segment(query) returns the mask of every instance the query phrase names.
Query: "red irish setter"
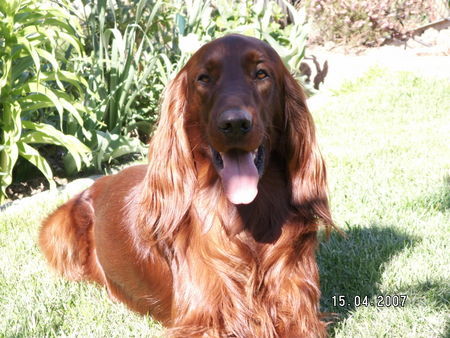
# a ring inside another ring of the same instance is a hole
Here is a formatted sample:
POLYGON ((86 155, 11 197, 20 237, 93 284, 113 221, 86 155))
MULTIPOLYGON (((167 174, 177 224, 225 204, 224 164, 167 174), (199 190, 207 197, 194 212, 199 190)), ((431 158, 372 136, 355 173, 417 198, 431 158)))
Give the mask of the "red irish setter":
POLYGON ((168 334, 177 337, 199 336, 230 337, 318 337, 327 335, 325 325, 320 319, 319 304, 320 292, 318 270, 315 257, 316 236, 319 223, 332 224, 327 198, 325 166, 317 146, 313 119, 306 106, 304 93, 271 47, 260 40, 239 35, 229 35, 207 44, 197 51, 166 89, 159 123, 149 147, 149 164, 127 168, 118 174, 101 178, 90 188, 71 199, 44 221, 39 239, 40 246, 51 265, 69 279, 94 281, 106 287, 110 295, 139 313, 149 314, 169 328, 168 334))

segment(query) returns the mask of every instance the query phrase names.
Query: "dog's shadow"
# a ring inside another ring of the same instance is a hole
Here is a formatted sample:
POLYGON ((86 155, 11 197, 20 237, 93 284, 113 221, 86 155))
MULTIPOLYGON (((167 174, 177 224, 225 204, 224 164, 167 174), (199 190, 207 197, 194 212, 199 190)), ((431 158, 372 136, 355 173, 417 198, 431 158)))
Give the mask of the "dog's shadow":
POLYGON ((362 302, 366 296, 370 300, 375 296, 381 295, 378 285, 382 277, 384 264, 390 261, 392 257, 407 247, 416 245, 419 240, 392 227, 383 226, 378 224, 373 224, 369 228, 356 225, 351 225, 344 231, 345 235, 334 232, 328 240, 321 241, 317 257, 320 271, 322 297, 321 302, 321 311, 332 315, 327 320, 331 320, 330 334, 332 333, 337 324, 349 316, 356 306, 355 297, 362 302))

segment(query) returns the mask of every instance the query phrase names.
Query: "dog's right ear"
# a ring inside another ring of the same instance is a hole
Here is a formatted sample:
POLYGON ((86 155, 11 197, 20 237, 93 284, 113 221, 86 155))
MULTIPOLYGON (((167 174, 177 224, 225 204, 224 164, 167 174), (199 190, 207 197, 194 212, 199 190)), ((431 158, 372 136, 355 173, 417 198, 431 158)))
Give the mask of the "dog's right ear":
POLYGON ((301 87, 285 67, 284 70, 284 106, 285 130, 284 134, 286 139, 285 143, 287 147, 287 154, 286 158, 291 190, 291 202, 293 206, 308 213, 312 212, 311 216, 321 219, 325 225, 333 225, 332 219, 328 202, 325 164, 317 144, 315 133, 315 128, 312 116, 307 108, 306 97, 301 87))
POLYGON ((161 107, 161 114, 157 127, 150 143, 148 155, 149 163, 141 199, 143 205, 141 209, 143 214, 138 217, 143 234, 149 234, 151 238, 147 238, 151 242, 170 238, 187 216, 192 202, 196 179, 194 162, 191 148, 185 128, 185 123, 187 100, 187 79, 185 68, 166 87, 161 107))

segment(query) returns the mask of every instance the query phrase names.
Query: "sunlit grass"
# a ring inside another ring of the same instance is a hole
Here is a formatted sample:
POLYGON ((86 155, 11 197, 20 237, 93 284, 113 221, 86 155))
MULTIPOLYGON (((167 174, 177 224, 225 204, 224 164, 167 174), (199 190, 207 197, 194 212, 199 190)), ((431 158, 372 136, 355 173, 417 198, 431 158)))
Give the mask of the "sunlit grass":
POLYGON ((42 219, 59 204, 69 197, 65 193, 57 198, 49 196, 24 209, 15 206, 0 213, 0 337, 42 337, 47 336, 108 337, 160 337, 162 332, 161 326, 147 317, 141 317, 126 309, 124 305, 112 302, 104 289, 88 283, 78 283, 66 281, 50 271, 36 245, 39 226, 42 219))
POLYGON ((330 334, 341 337, 443 337, 449 334, 450 280, 450 141, 450 101, 448 97, 450 82, 417 77, 411 73, 392 73, 374 67, 362 78, 346 83, 314 111, 323 152, 328 162, 332 209, 337 223, 346 234, 347 239, 335 234, 330 241, 321 244, 318 256, 321 270, 323 311, 337 313, 338 317, 330 329, 330 334), (371 301, 394 295, 407 295, 405 307, 355 307, 354 296, 368 296, 371 301), (334 306, 332 296, 345 295, 347 303, 344 307, 334 306))

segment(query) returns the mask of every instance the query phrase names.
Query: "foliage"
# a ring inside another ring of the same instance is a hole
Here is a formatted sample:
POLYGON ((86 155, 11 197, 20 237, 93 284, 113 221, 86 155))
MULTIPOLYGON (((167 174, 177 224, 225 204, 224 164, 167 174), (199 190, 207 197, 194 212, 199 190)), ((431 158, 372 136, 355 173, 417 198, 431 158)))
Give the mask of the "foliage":
POLYGON ((349 1, 327 0, 311 0, 308 7, 308 11, 317 27, 317 39, 319 42, 328 41, 332 41, 358 45, 374 46, 378 46, 393 38, 404 38, 406 33, 416 25, 422 23, 427 20, 430 11, 435 5, 435 1, 429 0, 385 0, 367 1, 363 0, 349 1))
POLYGON ((32 145, 41 144, 53 144, 67 148, 71 154, 77 168, 81 168, 82 156, 90 150, 73 136, 66 135, 51 124, 40 122, 41 114, 58 113, 61 127, 66 113, 82 126, 83 122, 82 115, 87 112, 81 102, 86 81, 73 72, 68 71, 68 57, 72 55, 81 55, 81 44, 78 37, 80 29, 70 17, 64 7, 35 0, 0 0, 0 182, 0 204, 6 195, 6 188, 12 181, 13 169, 20 155, 37 167, 53 186, 52 172, 48 163, 32 145))
POLYGON ((218 0, 212 5, 210 1, 200 1, 196 0, 184 1, 178 0, 180 9, 185 2, 185 9, 176 13, 176 32, 178 32, 178 44, 181 54, 181 60, 185 60, 189 56, 201 45, 214 39, 230 33, 238 33, 262 39, 269 43, 280 55, 293 74, 299 76, 299 69, 300 63, 304 56, 308 27, 306 23, 306 12, 302 9, 297 9, 286 0, 281 1, 287 8, 287 12, 282 12, 276 1, 266 1, 262 0, 254 1, 236 1, 218 0), (290 19, 290 24, 286 24, 288 15, 290 19))
POLYGON ((263 40, 269 43, 279 54, 292 73, 298 77, 299 73, 300 64, 304 56, 308 31, 308 26, 306 23, 306 13, 304 9, 297 9, 285 0, 282 1, 287 8, 287 12, 282 12, 276 1, 256 1, 232 2, 231 6, 227 0, 220 0, 217 7, 216 22, 219 34, 216 35, 220 36, 234 32, 255 37, 263 40), (289 17, 290 24, 287 23, 286 17, 289 17))
MULTIPOLYGON (((90 162, 98 169, 106 162, 126 154, 146 151, 136 135, 135 129, 142 130, 148 134, 152 121, 148 121, 148 101, 146 91, 151 72, 155 72, 155 64, 156 58, 153 45, 148 36, 161 3, 143 0, 137 2, 134 16, 124 18, 130 22, 123 22, 124 13, 128 8, 120 6, 112 1, 100 0, 94 2, 83 0, 84 21, 88 37, 86 50, 88 55, 80 61, 80 71, 88 81, 88 95, 85 104, 95 115, 87 116, 90 133, 86 135, 80 132, 80 128, 70 128, 74 133, 93 149, 90 162), (151 8, 151 13, 147 13, 146 8, 151 8)), ((67 165, 72 173, 76 170, 68 160, 67 165)))

